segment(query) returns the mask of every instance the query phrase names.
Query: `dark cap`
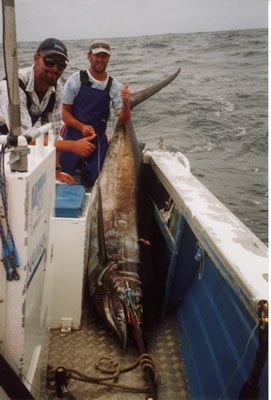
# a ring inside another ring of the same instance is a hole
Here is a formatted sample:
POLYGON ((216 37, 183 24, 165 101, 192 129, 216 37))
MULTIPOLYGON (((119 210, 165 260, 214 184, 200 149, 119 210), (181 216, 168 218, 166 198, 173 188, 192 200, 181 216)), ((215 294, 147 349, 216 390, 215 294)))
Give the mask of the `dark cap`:
POLYGON ((92 42, 89 49, 89 54, 91 51, 94 55, 95 54, 103 52, 108 54, 108 55, 112 54, 110 52, 110 45, 106 42, 103 40, 96 40, 92 42))
POLYGON ((68 61, 67 49, 63 42, 60 41, 60 40, 53 38, 49 38, 40 43, 40 44, 37 50, 37 53, 41 51, 42 52, 46 55, 55 54, 59 54, 63 56, 68 61))

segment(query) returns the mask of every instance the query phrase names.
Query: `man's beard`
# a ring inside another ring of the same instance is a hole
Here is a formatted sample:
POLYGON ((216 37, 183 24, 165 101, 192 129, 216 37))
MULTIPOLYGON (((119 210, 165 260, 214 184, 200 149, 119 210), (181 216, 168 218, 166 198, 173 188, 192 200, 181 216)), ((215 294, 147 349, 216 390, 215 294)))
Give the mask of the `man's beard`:
POLYGON ((98 64, 97 67, 95 63, 92 67, 95 72, 98 73, 104 73, 106 70, 106 66, 102 64, 98 64))
POLYGON ((40 76, 44 82, 50 86, 55 86, 58 79, 59 79, 60 75, 53 72, 49 71, 49 75, 48 76, 48 71, 46 71, 40 76))

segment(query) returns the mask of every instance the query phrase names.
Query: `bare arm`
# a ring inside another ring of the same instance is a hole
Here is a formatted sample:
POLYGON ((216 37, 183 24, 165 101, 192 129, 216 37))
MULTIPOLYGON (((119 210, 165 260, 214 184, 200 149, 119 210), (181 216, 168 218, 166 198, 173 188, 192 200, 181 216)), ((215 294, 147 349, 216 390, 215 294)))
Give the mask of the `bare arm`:
POLYGON ((131 117, 131 113, 129 104, 129 100, 130 92, 128 88, 128 84, 126 84, 124 88, 121 91, 122 104, 122 108, 118 116, 119 121, 124 124, 128 124, 129 121, 131 117))
MULTIPOLYGON (((94 136, 88 136, 88 137, 73 141, 71 140, 55 140, 55 145, 57 153, 58 152, 72 152, 83 157, 87 157, 89 155, 94 151, 95 147, 96 146, 92 143, 89 142, 94 139, 96 135, 92 135, 94 136)), ((48 139, 46 136, 44 139, 44 145, 47 146, 48 144, 48 139)), ((57 167, 58 165, 58 154, 57 156, 57 167)), ((34 140, 31 144, 35 144, 34 140)))
POLYGON ((75 183, 74 178, 70 175, 66 173, 62 173, 61 170, 58 159, 58 153, 56 153, 56 180, 61 182, 69 184, 73 184, 75 183))
MULTIPOLYGON (((58 152, 56 151, 56 180, 59 181, 69 184, 74 184, 74 179, 71 175, 64 173, 61 172, 61 170, 58 157, 58 152)), ((44 137, 44 145, 47 146, 48 144, 48 137, 44 137)), ((57 145, 56 143, 62 141, 60 140, 56 140, 55 143, 56 150, 57 150, 57 145)), ((35 141, 34 140, 32 143, 29 144, 33 145, 35 144, 35 141)))
POLYGON ((55 143, 56 151, 59 152, 72 152, 83 157, 87 157, 88 156, 94 151, 95 147, 95 145, 90 141, 95 138, 96 134, 77 140, 73 141, 74 140, 56 140, 55 143))

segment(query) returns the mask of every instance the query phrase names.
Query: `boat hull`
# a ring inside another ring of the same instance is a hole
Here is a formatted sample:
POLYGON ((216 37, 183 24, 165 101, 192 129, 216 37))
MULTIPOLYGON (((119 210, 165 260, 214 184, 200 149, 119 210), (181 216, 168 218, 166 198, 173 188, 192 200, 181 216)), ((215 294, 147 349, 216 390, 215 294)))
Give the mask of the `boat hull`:
MULTIPOLYGON (((187 399, 238 398, 251 375, 260 343, 259 332, 266 332, 267 326, 259 320, 259 305, 262 299, 268 300, 268 283, 266 279, 268 270, 267 247, 251 232, 191 174, 188 161, 181 155, 158 151, 145 153, 144 158, 142 195, 145 199, 144 210, 144 243, 140 244, 142 252, 148 259, 144 280, 152 284, 143 285, 144 312, 147 316, 143 331, 159 377, 157 390, 158 398, 187 399)), ((94 363, 103 355, 109 356, 127 366, 139 357, 133 341, 128 343, 128 354, 124 351, 117 338, 98 317, 91 301, 87 298, 82 331, 75 334, 65 349, 66 338, 60 337, 56 332, 51 334, 49 361, 55 368, 63 359, 63 354, 68 357, 66 367, 71 367, 90 375, 96 374, 94 363), (73 358, 73 348, 76 349, 77 359, 73 358)), ((127 399, 127 392, 100 387, 87 383, 73 381, 69 388, 74 395, 82 393, 106 393, 107 399, 127 399)), ((259 379, 257 383, 259 398, 264 399, 268 397, 268 363, 263 361, 263 369, 258 369, 259 379)), ((144 385, 143 371, 136 371, 130 376, 121 377, 120 382, 131 387, 144 385)), ((129 393, 129 398, 146 399, 144 393, 129 393)))

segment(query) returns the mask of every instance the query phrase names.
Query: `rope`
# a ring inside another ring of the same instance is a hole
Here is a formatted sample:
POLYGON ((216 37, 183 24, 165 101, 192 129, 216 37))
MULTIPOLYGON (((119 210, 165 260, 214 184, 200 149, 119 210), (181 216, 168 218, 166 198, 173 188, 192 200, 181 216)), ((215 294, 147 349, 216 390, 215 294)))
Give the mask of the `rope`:
POLYGON ((198 279, 201 280, 203 276, 205 267, 205 251, 203 247, 201 247, 200 242, 197 242, 196 244, 197 252, 195 258, 200 264, 199 270, 198 279))
POLYGON ((8 208, 6 187, 6 183, 4 161, 5 148, 2 145, 0 156, 0 191, 3 207, 5 221, 7 234, 7 239, 4 232, 4 228, 1 219, 0 222, 0 235, 2 243, 2 251, 3 263, 6 271, 7 279, 10 281, 19 279, 19 275, 16 270, 19 265, 18 255, 13 238, 9 224, 8 219, 8 208))
POLYGON ((248 350, 249 345, 253 337, 255 332, 259 325, 258 321, 253 329, 251 334, 245 347, 244 353, 243 354, 237 366, 227 384, 223 392, 219 398, 219 400, 221 400, 223 397, 225 393, 229 387, 232 381, 239 369, 246 354, 248 350))
POLYGON ((203 248, 203 252, 202 259, 200 262, 199 274, 198 279, 201 280, 203 276, 204 272, 205 264, 205 252, 203 248))
MULTIPOLYGON (((150 368, 153 372, 155 379, 155 383, 157 382, 158 376, 155 372, 155 366, 153 360, 149 354, 143 353, 135 363, 129 366, 124 368, 120 368, 119 363, 115 361, 110 357, 106 356, 101 357, 97 362, 95 366, 96 370, 100 372, 105 374, 109 374, 111 376, 95 377, 91 376, 81 373, 81 372, 71 368, 66 368, 67 376, 68 380, 72 379, 80 381, 87 382, 108 387, 136 393, 149 393, 150 389, 150 386, 136 387, 119 384, 117 382, 121 374, 131 371, 139 366, 143 369, 143 373, 146 368, 150 368), (102 365, 105 363, 109 364, 106 366, 102 365)), ((56 368, 48 364, 47 384, 47 388, 52 390, 55 389, 55 384, 51 384, 55 379, 55 374, 56 368)))

